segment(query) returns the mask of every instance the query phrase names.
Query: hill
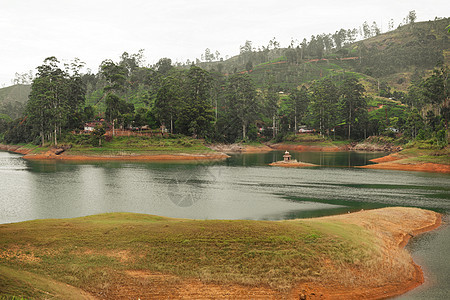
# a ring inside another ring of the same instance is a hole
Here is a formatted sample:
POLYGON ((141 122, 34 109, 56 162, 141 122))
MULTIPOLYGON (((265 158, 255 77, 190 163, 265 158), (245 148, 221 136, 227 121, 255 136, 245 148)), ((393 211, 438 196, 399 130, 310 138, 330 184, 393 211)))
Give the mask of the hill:
POLYGON ((18 84, 16 85, 15 85, 3 88, 0 89, 0 103, 2 104, 18 102, 24 104, 28 101, 28 96, 31 90, 31 85, 28 85, 18 84))
POLYGON ((9 118, 14 119, 20 117, 28 100, 28 96, 31 90, 31 85, 26 85, 19 84, 3 88, 0 89, 0 118, 9 118))
POLYGON ((325 46, 319 51, 308 50, 313 40, 306 46, 302 46, 260 51, 251 50, 221 62, 203 62, 198 65, 207 70, 217 70, 225 73, 248 72, 258 86, 263 87, 269 79, 275 82, 281 90, 286 90, 323 77, 334 76, 349 72, 358 73, 358 77, 369 80, 378 89, 380 82, 383 82, 399 91, 405 91, 414 76, 424 76, 437 65, 443 63, 448 65, 450 61, 450 44, 449 35, 445 28, 450 23, 448 18, 405 25, 391 31, 366 39, 348 44, 338 49, 336 46, 327 50, 325 46))

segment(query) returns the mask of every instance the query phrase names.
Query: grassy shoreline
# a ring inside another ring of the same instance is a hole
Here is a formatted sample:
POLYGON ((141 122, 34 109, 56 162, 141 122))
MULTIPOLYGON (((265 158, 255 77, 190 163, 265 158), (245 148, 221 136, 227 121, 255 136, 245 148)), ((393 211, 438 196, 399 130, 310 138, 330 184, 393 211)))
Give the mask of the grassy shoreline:
POLYGON ((41 147, 29 144, 17 145, 0 145, 0 150, 5 150, 23 154, 25 159, 38 160, 54 159, 55 160, 157 160, 208 160, 223 159, 229 156, 222 153, 212 150, 204 145, 204 141, 186 137, 148 137, 133 136, 129 137, 116 137, 108 142, 104 142, 102 147, 98 147, 83 143, 65 142, 60 143, 57 148, 51 145, 41 147))
POLYGON ((362 168, 393 170, 414 171, 432 172, 450 174, 450 147, 448 146, 442 149, 435 149, 419 145, 421 144, 414 144, 399 152, 387 155, 387 156, 372 160, 371 161, 377 163, 372 165, 362 166, 362 168))
POLYGON ((439 215, 433 212, 411 208, 387 208, 339 216, 306 220, 272 221, 187 220, 128 213, 105 214, 80 218, 55 220, 40 220, 0 225, 0 277, 2 296, 19 296, 41 299, 50 295, 62 299, 66 289, 61 289, 62 284, 68 285, 68 289, 80 297, 119 298, 130 295, 125 293, 132 291, 132 296, 152 295, 195 298, 194 294, 221 297, 226 293, 236 297, 247 296, 249 291, 270 298, 280 297, 297 299, 302 292, 330 294, 322 286, 339 286, 355 295, 360 291, 368 292, 381 284, 389 293, 398 293, 399 287, 412 280, 417 286, 417 271, 410 257, 402 247, 400 240, 412 232, 435 225, 439 215))

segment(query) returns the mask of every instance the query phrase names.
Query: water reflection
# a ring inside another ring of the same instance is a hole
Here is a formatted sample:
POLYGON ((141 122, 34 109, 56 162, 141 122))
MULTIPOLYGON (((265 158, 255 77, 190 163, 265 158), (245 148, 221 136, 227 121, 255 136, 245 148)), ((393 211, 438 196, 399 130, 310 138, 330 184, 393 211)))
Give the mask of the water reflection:
MULTIPOLYGON (((325 167, 350 167, 371 164, 370 160, 376 158, 386 155, 386 153, 378 152, 356 152, 352 151, 342 152, 292 152, 291 150, 292 159, 325 167)), ((233 154, 227 161, 227 165, 232 166, 264 166, 272 162, 283 160, 284 151, 273 151, 271 152, 265 153, 233 154)))
POLYGON ((234 155, 225 162, 175 163, 135 163, 125 162, 67 163, 51 161, 39 162, 27 162, 12 154, 2 152, 0 159, 0 174, 5 177, 1 202, 3 209, 0 213, 0 223, 42 218, 73 217, 108 212, 122 211, 154 214, 173 217, 207 219, 282 219, 312 217, 392 205, 415 206, 443 211, 450 210, 448 176, 439 174, 416 173, 348 168, 331 168, 332 164, 340 166, 352 159, 352 165, 358 165, 382 154, 376 153, 293 153, 296 159, 313 163, 326 163, 328 167, 290 169, 267 167, 268 163, 282 158, 283 152, 272 152, 264 154, 254 154, 234 155))
MULTIPOLYGON (((30 162, 23 160, 22 156, 0 151, 0 223, 5 223, 44 218, 67 218, 109 212, 135 212, 182 218, 203 219, 248 219, 273 220, 316 217, 388 206, 410 206, 426 208, 449 214, 450 210, 450 175, 429 173, 375 170, 347 167, 362 165, 383 154, 350 152, 340 153, 291 153, 295 159, 323 166, 312 168, 279 168, 266 166, 271 162, 282 159, 283 151, 263 154, 250 154, 234 155, 224 162, 158 163, 102 162, 96 163, 30 162)), ((436 231, 437 238, 431 241, 419 242, 413 247, 419 256, 424 253, 425 261, 433 271, 448 279, 450 271, 446 260, 450 245, 449 229, 436 231)), ((412 296, 418 299, 430 294, 433 299, 449 292, 449 284, 440 280, 437 287, 432 287, 412 296)))

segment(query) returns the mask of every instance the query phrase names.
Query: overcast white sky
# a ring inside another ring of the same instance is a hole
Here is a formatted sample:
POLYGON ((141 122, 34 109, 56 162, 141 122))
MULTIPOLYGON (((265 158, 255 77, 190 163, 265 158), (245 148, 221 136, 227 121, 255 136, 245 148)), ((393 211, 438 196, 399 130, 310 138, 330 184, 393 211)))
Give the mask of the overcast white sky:
POLYGON ((119 56, 125 51, 129 53, 137 53, 139 49, 145 49, 146 63, 153 64, 162 57, 168 57, 175 61, 199 58, 206 48, 220 52, 223 57, 239 54, 239 46, 244 44, 246 40, 251 40, 254 46, 267 45, 269 40, 275 37, 282 46, 287 46, 292 38, 301 40, 305 37, 309 40, 311 34, 332 33, 341 28, 358 28, 365 20, 371 24, 374 20, 386 32, 388 20, 394 19, 395 28, 412 9, 416 11, 418 21, 430 20, 436 17, 448 17, 449 8, 447 0, 350 0, 346 1, 326 0, 319 1, 309 0, 224 0, 220 1, 208 0, 130 0, 124 1, 102 0, 0 0, 0 87, 11 85, 16 72, 23 73, 36 68, 46 57, 55 56, 60 60, 71 60, 76 57, 85 62, 89 68, 96 72, 100 63, 105 59, 119 60, 119 56))

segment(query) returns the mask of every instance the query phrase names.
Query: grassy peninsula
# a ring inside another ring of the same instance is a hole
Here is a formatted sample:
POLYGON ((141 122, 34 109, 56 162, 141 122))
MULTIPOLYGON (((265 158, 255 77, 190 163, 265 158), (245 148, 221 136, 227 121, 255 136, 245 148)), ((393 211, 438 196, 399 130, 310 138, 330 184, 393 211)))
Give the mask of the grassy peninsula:
POLYGON ((372 160, 375 164, 363 166, 363 168, 382 169, 394 170, 417 171, 435 172, 444 173, 450 173, 450 146, 442 147, 438 147, 427 141, 415 141, 405 145, 402 151, 387 155, 387 156, 372 160))
POLYGON ((2 297, 74 299, 105 299, 131 297, 195 298, 199 296, 208 297, 254 297, 299 299, 300 295, 345 295, 349 299, 363 296, 394 295, 421 284, 421 273, 403 247, 410 235, 431 229, 439 225, 440 215, 433 212, 414 208, 386 208, 340 216, 303 220, 279 221, 219 220, 198 220, 176 219, 148 215, 124 213, 107 214, 71 219, 52 219, 0 225, 0 289, 2 297))

